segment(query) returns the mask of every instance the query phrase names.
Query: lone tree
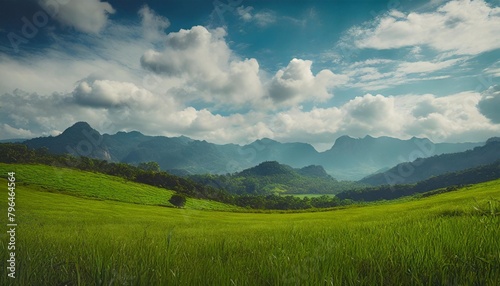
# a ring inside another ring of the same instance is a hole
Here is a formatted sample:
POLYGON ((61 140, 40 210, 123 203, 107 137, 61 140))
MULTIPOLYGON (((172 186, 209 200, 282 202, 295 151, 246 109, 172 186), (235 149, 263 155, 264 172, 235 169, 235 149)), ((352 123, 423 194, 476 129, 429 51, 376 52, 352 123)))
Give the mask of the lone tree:
POLYGON ((181 208, 185 205, 186 201, 186 197, 182 195, 177 194, 173 194, 169 201, 172 205, 173 205, 179 208, 181 208))

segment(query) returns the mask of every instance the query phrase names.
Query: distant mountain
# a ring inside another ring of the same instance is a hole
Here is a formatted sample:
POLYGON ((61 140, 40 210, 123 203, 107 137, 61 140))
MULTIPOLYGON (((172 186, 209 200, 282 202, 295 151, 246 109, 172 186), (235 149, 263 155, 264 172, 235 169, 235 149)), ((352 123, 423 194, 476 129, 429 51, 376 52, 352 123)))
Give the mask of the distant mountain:
POLYGON ((387 137, 374 138, 369 136, 357 139, 346 136, 339 137, 329 151, 317 152, 311 145, 304 143, 282 143, 266 138, 258 140, 243 146, 232 144, 220 145, 192 139, 184 136, 178 137, 148 136, 136 131, 128 132, 119 132, 115 134, 101 134, 85 122, 78 122, 56 137, 44 137, 27 140, 23 143, 32 148, 46 147, 51 152, 59 154, 66 153, 85 156, 116 162, 135 164, 152 161, 157 162, 163 170, 182 175, 207 173, 218 174, 235 173, 267 161, 275 161, 297 168, 313 165, 323 166, 327 173, 340 180, 357 180, 373 173, 406 161, 411 161, 419 157, 428 157, 439 154, 464 151, 482 145, 481 143, 443 143, 435 144, 427 139, 413 138, 409 140, 403 140, 387 137))
POLYGON ((43 137, 31 139, 23 142, 26 145, 31 148, 36 149, 44 147, 48 149, 50 153, 61 154, 68 153, 74 155, 95 158, 112 161, 112 158, 108 149, 104 143, 101 135, 98 131, 94 129, 86 122, 78 122, 67 129, 61 134, 55 137, 43 137))
POLYGON ((437 194, 456 190, 461 187, 473 184, 495 180, 500 178, 500 160, 493 162, 494 163, 454 172, 450 172, 432 177, 414 184, 387 185, 372 187, 361 189, 354 189, 339 193, 335 196, 340 199, 350 199, 356 201, 364 201, 389 200, 411 195, 420 194, 424 197, 437 194))
POLYGON ((446 153, 461 152, 482 145, 482 143, 434 143, 426 138, 418 138, 414 137, 408 140, 404 140, 388 137, 382 137, 376 138, 369 136, 357 139, 347 136, 343 136, 338 138, 332 148, 322 153, 319 159, 316 163, 325 167, 328 173, 335 174, 336 178, 359 179, 369 174, 375 173, 402 162, 412 161, 418 158, 423 158, 446 153))
POLYGON ((266 161, 275 161, 295 167, 300 167, 313 164, 317 158, 319 153, 310 144, 302 143, 282 143, 266 138, 263 139, 254 141, 254 142, 241 148, 242 153, 245 153, 251 164, 257 164, 266 161))
POLYGON ((411 162, 401 163, 385 172, 380 173, 364 178, 360 182, 371 185, 376 186, 388 184, 407 184, 422 181, 432 177, 451 172, 459 171, 484 165, 490 164, 500 159, 500 140, 497 138, 492 138, 483 146, 475 148, 464 152, 448 154, 444 154, 423 159, 418 159, 411 162))

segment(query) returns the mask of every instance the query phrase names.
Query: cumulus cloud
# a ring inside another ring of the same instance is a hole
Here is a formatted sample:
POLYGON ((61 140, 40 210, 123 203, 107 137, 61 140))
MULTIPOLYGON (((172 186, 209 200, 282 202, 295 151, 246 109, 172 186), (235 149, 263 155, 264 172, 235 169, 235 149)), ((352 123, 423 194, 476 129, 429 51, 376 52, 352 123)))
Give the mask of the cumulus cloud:
POLYGON ((385 97, 381 95, 375 95, 367 94, 362 97, 357 97, 344 105, 343 110, 345 118, 345 122, 353 129, 357 130, 361 130, 367 134, 382 133, 395 134, 404 124, 406 118, 400 114, 402 113, 396 111, 394 97, 385 97))
POLYGON ((178 98, 187 101, 201 100, 219 105, 247 104, 263 107, 270 98, 274 103, 289 105, 306 101, 325 101, 333 96, 332 89, 347 82, 348 78, 344 75, 337 75, 326 69, 322 70, 315 75, 311 71, 312 61, 299 59, 294 59, 289 62, 288 66, 280 70, 271 78, 266 77, 260 70, 259 64, 256 59, 240 59, 229 47, 225 39, 226 31, 221 28, 210 30, 200 26, 195 26, 190 29, 169 33, 166 38, 164 50, 159 51, 151 49, 145 52, 141 58, 141 64, 143 68, 164 77, 182 79, 181 83, 171 88, 169 92, 178 98))
POLYGON ((221 28, 210 31, 200 25, 187 30, 182 29, 178 32, 169 33, 166 38, 164 51, 147 50, 141 58, 141 64, 144 68, 157 74, 173 78, 179 78, 183 80, 182 84, 171 90, 175 94, 189 100, 201 99, 207 102, 213 102, 224 104, 252 102, 257 100, 263 96, 263 89, 259 73, 259 65, 256 59, 246 59, 242 60, 235 56, 225 41, 226 31, 221 28))
POLYGON ((92 82, 81 81, 72 93, 77 103, 91 107, 104 108, 137 107, 150 107, 154 105, 156 100, 152 93, 131 83, 106 80, 96 80, 92 82))
POLYGON ((478 107, 481 113, 486 117, 496 124, 500 124, 500 85, 495 85, 497 86, 492 86, 486 90, 481 94, 481 98, 478 103, 478 107))
POLYGON ((38 2, 41 7, 47 11, 49 15, 50 15, 59 22, 64 25, 72 27, 79 31, 86 33, 99 33, 106 24, 109 14, 113 14, 115 11, 109 2, 102 2, 99 0, 89 0, 67 1, 39 0, 38 2))
POLYGON ((359 48, 390 49, 417 46, 427 46, 437 51, 465 55, 473 55, 500 48, 500 43, 497 36, 500 32, 500 8, 493 8, 484 1, 457 0, 446 3, 433 12, 421 13, 414 12, 407 14, 397 11, 392 11, 376 19, 372 26, 364 27, 353 27, 348 34, 348 38, 353 41, 354 45, 359 48))
POLYGON ((337 85, 343 84, 347 81, 347 77, 342 75, 336 75, 329 70, 322 70, 314 76, 311 70, 312 61, 297 59, 292 59, 287 67, 278 71, 269 84, 269 96, 277 103, 285 102, 294 103, 305 101, 324 101, 332 97, 331 88, 337 85))
POLYGON ((208 78, 209 80, 217 78, 223 70, 228 64, 231 52, 224 39, 226 33, 224 29, 218 28, 212 31, 208 31, 205 27, 199 26, 195 26, 188 30, 182 29, 178 32, 169 33, 165 43, 165 49, 160 52, 153 50, 147 50, 141 58, 141 63, 144 68, 154 72, 174 76, 186 74, 197 76, 199 78, 208 78))

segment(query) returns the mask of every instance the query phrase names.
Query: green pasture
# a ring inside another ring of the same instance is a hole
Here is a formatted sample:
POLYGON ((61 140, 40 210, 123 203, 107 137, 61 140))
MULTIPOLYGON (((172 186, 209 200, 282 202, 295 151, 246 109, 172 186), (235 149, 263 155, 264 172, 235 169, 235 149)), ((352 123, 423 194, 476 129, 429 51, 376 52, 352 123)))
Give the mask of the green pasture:
POLYGON ((417 199, 409 199, 317 212, 289 213, 243 213, 241 209, 207 201, 190 200, 184 210, 170 207, 168 200, 173 192, 128 182, 111 176, 35 165, 0 165, 0 188, 5 190, 0 197, 1 224, 5 230, 0 233, 1 272, 0 285, 493 285, 500 285, 500 180, 480 184, 443 194, 417 199), (16 193, 16 279, 7 278, 7 184, 6 171, 15 171, 18 182, 16 193))

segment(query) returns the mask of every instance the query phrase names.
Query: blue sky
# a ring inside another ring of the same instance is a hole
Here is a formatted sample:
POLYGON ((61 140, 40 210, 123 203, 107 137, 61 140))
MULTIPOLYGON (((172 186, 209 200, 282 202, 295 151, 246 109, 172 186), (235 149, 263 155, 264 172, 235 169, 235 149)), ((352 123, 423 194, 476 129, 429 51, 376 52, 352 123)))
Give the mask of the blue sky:
POLYGON ((330 147, 338 136, 390 136, 405 139, 415 136, 427 137, 436 142, 482 141, 500 133, 500 1, 419 1, 415 0, 385 1, 260 1, 238 0, 196 1, 3 0, 0 21, 0 139, 56 135, 75 122, 86 121, 100 131, 107 133, 136 130, 152 135, 186 136, 218 143, 248 143, 266 136, 283 142, 307 142, 322 150, 330 147))

